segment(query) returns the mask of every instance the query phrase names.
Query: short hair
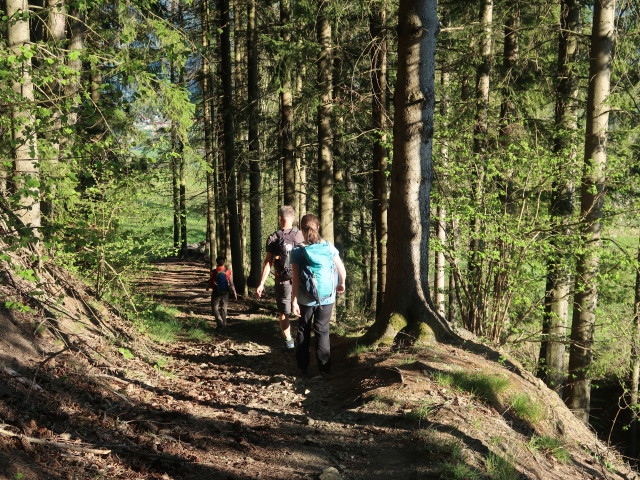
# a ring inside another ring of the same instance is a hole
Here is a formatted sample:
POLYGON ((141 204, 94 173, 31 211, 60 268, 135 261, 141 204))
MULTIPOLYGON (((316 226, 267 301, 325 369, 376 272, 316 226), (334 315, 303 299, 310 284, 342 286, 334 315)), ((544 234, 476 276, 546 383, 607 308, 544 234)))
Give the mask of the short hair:
POLYGON ((216 265, 218 266, 222 266, 224 265, 226 261, 226 257, 221 255, 216 258, 216 265))
POLYGON ((288 205, 283 205, 279 207, 278 213, 279 217, 286 219, 294 220, 295 218, 295 210, 292 206, 288 205))
POLYGON ((319 219, 316 215, 312 214, 308 214, 303 216, 301 220, 301 229, 305 238, 306 242, 310 244, 319 243, 323 240, 320 234, 320 223, 319 219))

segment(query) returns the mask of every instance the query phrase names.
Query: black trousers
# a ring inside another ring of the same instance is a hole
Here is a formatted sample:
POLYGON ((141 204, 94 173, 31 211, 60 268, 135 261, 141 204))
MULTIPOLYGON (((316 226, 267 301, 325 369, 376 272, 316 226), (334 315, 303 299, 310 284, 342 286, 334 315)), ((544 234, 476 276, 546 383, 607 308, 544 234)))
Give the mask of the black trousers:
POLYGON ((329 329, 330 331, 330 320, 334 304, 318 306, 310 306, 300 305, 301 316, 298 322, 296 356, 298 367, 304 372, 306 372, 310 361, 311 333, 313 329, 315 337, 316 356, 318 367, 321 373, 329 373, 331 365, 330 346, 329 329))

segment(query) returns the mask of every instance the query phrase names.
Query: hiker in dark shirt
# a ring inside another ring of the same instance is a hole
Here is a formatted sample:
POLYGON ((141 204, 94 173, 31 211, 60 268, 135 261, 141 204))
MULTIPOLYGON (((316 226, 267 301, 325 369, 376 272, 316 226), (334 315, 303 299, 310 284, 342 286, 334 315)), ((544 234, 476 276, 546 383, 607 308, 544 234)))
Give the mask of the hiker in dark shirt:
POLYGON ((229 298, 229 291, 233 292, 235 301, 237 298, 237 293, 233 281, 232 271, 225 267, 226 258, 222 256, 216 257, 216 268, 211 270, 207 291, 211 288, 212 292, 211 301, 213 313, 216 323, 220 329, 227 325, 227 309, 229 298))
POLYGON ((275 273, 275 293, 279 322, 285 342, 285 348, 292 351, 296 347, 291 334, 289 317, 291 313, 291 269, 289 265, 289 252, 298 244, 303 242, 304 238, 300 230, 293 228, 295 212, 292 206, 284 205, 279 208, 279 224, 281 228, 268 237, 266 243, 266 254, 260 283, 255 291, 260 298, 264 292, 264 285, 269 275, 272 265, 275 273))
POLYGON ((336 248, 330 243, 322 239, 319 230, 319 220, 317 216, 309 214, 302 217, 301 226, 305 242, 294 249, 291 255, 291 261, 293 277, 292 284, 292 307, 294 315, 301 315, 298 323, 296 356, 298 367, 302 373, 306 374, 310 359, 311 332, 313 329, 316 339, 316 355, 318 367, 322 374, 329 374, 331 366, 329 326, 336 295, 345 291, 346 270, 336 248))

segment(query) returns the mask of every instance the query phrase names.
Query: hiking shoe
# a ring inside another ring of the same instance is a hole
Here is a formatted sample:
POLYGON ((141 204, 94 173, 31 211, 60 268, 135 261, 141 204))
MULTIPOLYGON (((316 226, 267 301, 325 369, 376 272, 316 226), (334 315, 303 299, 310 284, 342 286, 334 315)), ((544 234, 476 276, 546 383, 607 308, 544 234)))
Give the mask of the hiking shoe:
POLYGON ((286 340, 285 341, 285 350, 290 351, 295 349, 295 342, 293 338, 290 339, 286 340))

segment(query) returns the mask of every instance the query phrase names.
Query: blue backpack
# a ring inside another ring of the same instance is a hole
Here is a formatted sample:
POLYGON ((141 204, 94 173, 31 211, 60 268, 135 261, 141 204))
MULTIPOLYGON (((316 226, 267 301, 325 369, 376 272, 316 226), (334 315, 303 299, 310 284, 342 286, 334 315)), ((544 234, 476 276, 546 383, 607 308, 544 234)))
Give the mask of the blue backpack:
POLYGON ((312 298, 319 304, 332 296, 335 289, 336 283, 335 277, 337 273, 334 263, 332 249, 328 242, 305 245, 301 245, 302 249, 302 257, 304 261, 300 264, 301 290, 306 294, 312 298))
POLYGON ((229 291, 229 284, 225 269, 216 273, 214 284, 218 293, 223 293, 229 291))

